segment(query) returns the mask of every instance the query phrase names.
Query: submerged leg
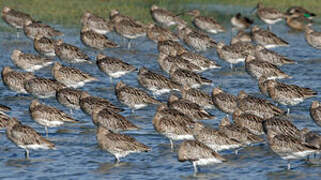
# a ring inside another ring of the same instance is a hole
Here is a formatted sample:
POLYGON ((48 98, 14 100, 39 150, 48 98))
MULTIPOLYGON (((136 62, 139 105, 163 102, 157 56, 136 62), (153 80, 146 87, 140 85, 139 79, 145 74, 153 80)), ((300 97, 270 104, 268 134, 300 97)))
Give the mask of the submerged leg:
POLYGON ((272 25, 268 25, 268 30, 271 31, 272 31, 272 25))
POLYGON ((287 108, 287 114, 289 117, 290 112, 290 108, 287 108))
POLYGON ((239 150, 240 149, 236 149, 235 151, 235 155, 237 155, 239 150))
POLYGON ((115 156, 116 160, 115 158, 115 163, 118 164, 120 163, 120 160, 118 156, 115 156))
POLYGON ((288 170, 292 169, 291 168, 291 165, 289 160, 288 162, 288 170))
POLYGON ((29 153, 28 149, 25 149, 25 158, 28 159, 29 159, 29 153))
POLYGON ((193 161, 194 173, 195 176, 198 172, 197 166, 195 161, 193 161))
POLYGON ((46 137, 48 137, 48 129, 46 125, 45 127, 46 137))
POLYGON ((233 70, 233 65, 234 64, 230 63, 230 69, 233 70))
POLYGON ((128 47, 126 48, 130 49, 131 47, 131 39, 129 39, 128 42, 128 47))
POLYGON ((172 152, 174 151, 174 145, 172 140, 170 139, 169 138, 170 143, 170 147, 172 152))

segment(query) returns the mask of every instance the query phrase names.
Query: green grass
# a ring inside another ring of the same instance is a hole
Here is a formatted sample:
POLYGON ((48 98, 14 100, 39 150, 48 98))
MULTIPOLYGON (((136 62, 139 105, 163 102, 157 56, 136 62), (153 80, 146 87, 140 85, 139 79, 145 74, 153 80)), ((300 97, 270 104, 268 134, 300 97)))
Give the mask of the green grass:
MULTIPOLYGON (((206 4, 225 4, 243 6, 249 8, 255 6, 258 1, 252 0, 174 0, 122 0, 1 0, 0 3, 1 10, 4 5, 26 12, 36 19, 54 24, 60 24, 64 26, 80 26, 80 18, 85 11, 89 11, 104 17, 108 17, 109 11, 112 9, 118 9, 122 13, 133 17, 146 23, 152 21, 149 11, 149 7, 153 4, 157 4, 162 7, 165 7, 174 12, 180 12, 186 9, 186 4, 195 3, 202 4, 205 8, 205 12, 201 12, 204 14, 209 14, 214 16, 225 17, 214 12, 206 13, 206 4)), ((320 0, 271 0, 263 2, 266 6, 275 7, 283 11, 288 7, 293 5, 302 6, 318 14, 321 14, 320 0)))

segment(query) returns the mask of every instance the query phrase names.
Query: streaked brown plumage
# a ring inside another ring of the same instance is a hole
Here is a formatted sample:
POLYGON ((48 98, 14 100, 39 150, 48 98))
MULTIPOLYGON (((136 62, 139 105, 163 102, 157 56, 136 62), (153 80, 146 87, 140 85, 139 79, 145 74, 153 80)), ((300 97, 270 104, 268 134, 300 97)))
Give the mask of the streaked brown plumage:
POLYGON ((274 24, 282 20, 284 16, 285 15, 276 9, 271 7, 265 7, 264 8, 263 3, 259 2, 256 7, 257 15, 264 23, 269 24, 269 25, 274 24))
POLYGON ((288 58, 273 51, 269 50, 265 48, 261 45, 257 45, 255 49, 255 55, 258 61, 268 62, 277 66, 280 66, 286 64, 293 64, 297 63, 293 60, 289 59, 288 58))
POLYGON ((111 111, 118 112, 124 111, 124 110, 118 107, 117 107, 108 101, 108 100, 101 97, 92 96, 86 92, 84 90, 81 94, 80 101, 80 107, 82 110, 82 111, 91 116, 94 108, 98 106, 99 107, 110 109, 111 111))
POLYGON ((246 32, 242 30, 239 30, 237 34, 233 37, 232 38, 230 44, 234 44, 240 42, 251 43, 252 41, 252 37, 251 32, 246 32))
POLYGON ((62 36, 63 34, 63 33, 55 29, 48 25, 36 22, 29 19, 25 20, 23 28, 25 34, 28 38, 33 39, 38 35, 40 34, 41 35, 49 38, 51 37, 62 36))
POLYGON ((226 162, 227 160, 219 154, 217 153, 207 146, 200 142, 195 140, 185 140, 180 146, 178 152, 178 159, 180 162, 189 161, 193 163, 194 169, 194 173, 197 173, 197 165, 208 165, 218 163, 226 162))
POLYGON ((167 55, 174 56, 180 55, 186 52, 188 52, 188 50, 182 46, 179 42, 177 42, 170 40, 166 40, 164 41, 159 41, 157 46, 159 53, 162 53, 167 55))
POLYGON ((2 104, 0 104, 0 115, 2 113, 3 115, 6 111, 7 112, 11 111, 11 108, 2 104))
POLYGON ((305 88, 294 85, 282 83, 274 80, 271 80, 267 82, 267 90, 270 97, 275 101, 281 104, 286 105, 295 105, 300 103, 304 101, 305 99, 313 97, 317 95, 317 92, 309 88, 305 88))
POLYGON ((189 88, 191 89, 183 90, 182 93, 182 98, 190 101, 197 104, 202 107, 206 109, 210 109, 214 108, 214 104, 210 95, 205 92, 204 91, 193 88, 189 88))
POLYGON ((237 13, 237 14, 233 16, 230 20, 231 24, 238 29, 246 29, 250 27, 253 23, 253 20, 250 19, 246 17, 241 15, 241 13, 237 13))
POLYGON ((194 120, 203 120, 214 119, 215 117, 216 116, 212 115, 203 109, 197 104, 192 102, 185 99, 179 99, 176 95, 172 94, 169 96, 168 103, 168 107, 176 110, 190 117, 194 120))
POLYGON ((0 111, 0 129, 6 129, 8 125, 11 118, 2 111, 0 111))
POLYGON ((11 55, 11 59, 14 64, 18 67, 28 72, 33 72, 40 69, 48 66, 52 64, 53 64, 53 60, 36 55, 30 54, 25 53, 17 49, 14 49, 11 55))
POLYGON ((11 141, 19 147, 25 149, 25 156, 27 160, 29 157, 29 150, 34 149, 55 149, 55 145, 53 143, 39 135, 34 129, 26 125, 22 125, 17 119, 13 118, 11 118, 7 127, 6 134, 9 140, 11 141))
POLYGON ((113 30, 113 26, 111 22, 103 18, 91 13, 87 11, 87 12, 84 13, 81 19, 81 22, 83 26, 87 26, 90 29, 100 34, 104 34, 108 33, 113 30))
POLYGON ((310 115, 314 121, 317 125, 321 126, 321 109, 320 102, 316 101, 313 101, 310 108, 310 115))
POLYGON ((231 94, 224 92, 222 89, 218 88, 214 88, 212 92, 212 99, 213 103, 217 109, 218 109, 223 112, 228 114, 232 114, 235 110, 237 107, 238 100, 237 97, 231 94))
POLYGON ((139 129, 136 125, 129 121, 123 116, 115 112, 110 109, 97 106, 97 107, 94 108, 92 112, 92 121, 97 127, 101 126, 105 128, 114 132, 126 131, 131 130, 137 130, 139 129))
POLYGON ((201 16, 201 14, 199 10, 193 10, 187 13, 188 14, 194 16, 192 22, 194 26, 206 32, 214 34, 222 32, 225 32, 225 28, 217 22, 214 18, 206 16, 201 16))
POLYGON ((245 69, 248 74, 254 78, 258 80, 259 80, 261 76, 265 76, 268 79, 277 79, 292 78, 292 77, 281 70, 275 65, 268 62, 261 61, 256 58, 256 57, 250 55, 246 57, 245 62, 245 69))
POLYGON ((29 72, 22 72, 14 71, 11 67, 7 66, 5 66, 2 70, 1 74, 3 83, 11 90, 15 91, 19 93, 28 93, 25 88, 24 86, 24 82, 31 79, 36 78, 36 77, 33 73, 29 72))
POLYGON ((58 81, 62 83, 66 86, 75 88, 84 86, 87 83, 91 82, 98 81, 98 79, 78 69, 66 66, 63 65, 57 62, 56 62, 53 67, 52 70, 52 74, 54 78, 58 81))
POLYGON ((321 32, 319 32, 315 31, 311 28, 312 24, 308 24, 305 29, 305 39, 308 44, 312 47, 316 48, 317 49, 321 49, 321 32))
POLYGON ((180 57, 181 58, 186 60, 201 68, 201 71, 204 71, 210 69, 220 68, 222 67, 215 62, 215 61, 205 57, 199 54, 194 53, 190 51, 188 51, 179 55, 180 57))
POLYGON ((169 40, 178 42, 179 40, 179 39, 176 34, 175 34, 171 31, 170 30, 152 23, 148 25, 147 32, 147 37, 151 40, 156 43, 163 41, 167 41, 169 40))
POLYGON ((311 131, 307 128, 303 128, 301 131, 301 140, 302 140, 307 144, 310 146, 311 146, 318 149, 319 151, 321 148, 321 135, 317 132, 311 131))
POLYGON ((39 34, 37 35, 36 35, 33 42, 34 48, 39 54, 51 57, 56 56, 55 52, 55 48, 56 40, 50 39, 46 37, 39 34))
POLYGON ((296 138, 300 139, 301 138, 301 134, 299 129, 290 121, 284 118, 278 117, 274 117, 269 119, 264 120, 262 124, 263 126, 264 131, 267 135, 268 132, 275 134, 282 134, 296 138))
POLYGON ((120 134, 114 133, 111 131, 101 126, 98 126, 96 134, 97 143, 101 149, 110 153, 114 155, 118 164, 119 160, 120 162, 120 158, 124 157, 131 153, 147 152, 151 150, 149 147, 139 142, 134 138, 130 136, 124 134, 120 134))
POLYGON ((79 122, 64 112, 54 107, 46 105, 41 103, 37 100, 33 100, 30 105, 29 107, 29 111, 31 116, 34 121, 43 126, 45 126, 46 135, 48 136, 48 132, 47 128, 50 127, 57 127, 62 125, 66 122, 71 123, 75 123, 79 122))
POLYGON ((32 17, 30 15, 23 12, 18 11, 10 8, 11 7, 5 6, 4 6, 2 10, 2 14, 1 15, 3 20, 8 24, 17 29, 22 29, 25 21, 28 20, 32 20, 32 17))
POLYGON ((194 64, 189 61, 182 58, 178 56, 169 56, 163 53, 160 53, 158 58, 157 60, 162 70, 168 73, 170 72, 171 68, 176 67, 183 69, 189 70, 195 72, 199 72, 203 70, 198 66, 194 64))
POLYGON ((116 48, 120 46, 114 42, 110 40, 105 36, 94 31, 88 27, 87 26, 83 26, 81 31, 80 34, 80 38, 83 44, 89 47, 101 50, 108 48, 116 48))
POLYGON ((53 97, 55 96, 57 91, 66 87, 65 85, 55 80, 45 78, 37 77, 32 79, 31 79, 24 82, 24 87, 28 93, 29 93, 39 98, 46 98, 53 97))
POLYGON ((178 68, 174 66, 173 65, 169 72, 170 76, 171 80, 172 80, 177 83, 182 85, 183 87, 187 89, 190 88, 198 88, 202 86, 203 85, 211 85, 212 81, 196 73, 189 70, 183 69, 178 68))
POLYGON ((115 93, 119 101, 124 104, 128 106, 132 109, 139 109, 144 107, 148 105, 149 104, 161 104, 161 102, 153 98, 144 91, 140 89, 128 86, 124 82, 120 81, 116 84, 115 91, 115 93))
POLYGON ((255 115, 261 118, 266 119, 271 118, 275 116, 279 116, 285 114, 285 111, 284 111, 271 103, 267 100, 266 100, 252 96, 249 95, 243 91, 240 91, 238 97, 238 108, 242 110, 243 112, 255 115))
POLYGON ((69 63, 80 63, 84 62, 88 63, 92 63, 90 60, 89 56, 83 52, 77 47, 70 44, 64 43, 63 40, 57 40, 55 46, 55 53, 56 55, 59 59, 69 63))
POLYGON ((288 42, 278 37, 278 36, 271 32, 267 30, 262 29, 257 26, 253 26, 251 30, 252 34, 252 38, 256 43, 261 45, 265 47, 266 48, 272 48, 280 46, 288 46, 288 42))
POLYGON ((168 78, 162 75, 151 71, 144 67, 143 67, 139 69, 138 76, 138 81, 140 85, 147 89, 152 91, 155 95, 161 95, 161 94, 169 92, 173 90, 180 90, 181 88, 181 86, 168 78))
POLYGON ((70 88, 65 88, 58 90, 56 94, 56 98, 59 103, 69 108, 76 109, 80 109, 80 101, 81 95, 83 91, 81 90, 74 89, 70 88))
POLYGON ((164 117, 168 117, 170 119, 175 119, 177 121, 193 121, 193 119, 187 115, 175 109, 171 108, 169 108, 166 104, 163 104, 159 105, 156 112, 153 118, 160 119, 164 117))
POLYGON ((233 114, 233 119, 234 123, 241 127, 248 129, 251 133, 258 135, 260 135, 264 134, 262 123, 264 120, 264 119, 252 114, 246 113, 239 109, 236 109, 233 114))
POLYGON ((150 12, 154 21, 164 26, 168 26, 167 27, 178 24, 186 24, 183 20, 178 17, 173 13, 172 12, 167 10, 168 9, 161 8, 154 4, 153 4, 150 9, 150 12))

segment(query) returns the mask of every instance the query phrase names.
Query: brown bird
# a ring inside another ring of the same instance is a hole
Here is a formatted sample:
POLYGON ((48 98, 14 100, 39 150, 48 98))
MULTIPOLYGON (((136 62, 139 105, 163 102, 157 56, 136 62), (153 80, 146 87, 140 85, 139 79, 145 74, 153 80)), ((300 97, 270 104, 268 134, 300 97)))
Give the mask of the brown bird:
POLYGON ((55 52, 55 48, 56 40, 50 39, 40 34, 36 35, 33 42, 34 48, 39 54, 50 57, 56 56, 55 52))
POLYGON ((53 37, 62 36, 63 34, 63 33, 55 29, 48 25, 33 21, 29 19, 25 20, 23 28, 25 34, 28 38, 33 39, 38 35, 40 34, 41 35, 49 38, 53 37))
POLYGON ((321 107, 320 102, 316 101, 313 101, 310 108, 310 115, 314 121, 317 125, 321 126, 321 107))
POLYGON ((22 29, 25 21, 28 20, 33 20, 31 16, 30 15, 20 11, 15 10, 7 6, 4 6, 2 10, 2 14, 1 15, 4 21, 8 24, 17 29, 22 29))
POLYGON ((38 77, 35 77, 35 78, 28 80, 24 82, 24 87, 27 92, 39 98, 46 98, 53 97, 57 94, 55 93, 61 89, 66 88, 67 87, 63 84, 55 80, 51 79, 42 78, 38 77))
POLYGON ((189 88, 191 89, 183 90, 182 93, 182 98, 186 99, 192 102, 197 104, 202 107, 206 109, 210 109, 214 108, 214 104, 210 95, 205 92, 204 91, 193 88, 189 88))
POLYGON ((101 50, 108 48, 115 48, 119 47, 119 45, 112 41, 102 34, 100 34, 98 33, 86 26, 83 26, 80 33, 80 38, 83 44, 89 47, 101 50))
POLYGON ((102 34, 106 34, 112 31, 113 30, 113 26, 111 22, 103 18, 91 13, 87 11, 87 12, 84 13, 81 19, 81 22, 83 26, 87 26, 90 29, 97 33, 102 34))
POLYGON ((246 113, 245 113, 241 110, 237 108, 234 112, 232 118, 233 116, 233 119, 234 123, 241 127, 248 129, 251 133, 258 135, 260 135, 264 134, 262 123, 263 123, 264 119, 252 114, 246 113))
POLYGON ((228 114, 232 114, 235 110, 237 108, 238 98, 235 96, 231 94, 224 92, 222 89, 218 88, 214 88, 212 92, 212 97, 213 103, 217 109, 218 109, 223 112, 228 114))

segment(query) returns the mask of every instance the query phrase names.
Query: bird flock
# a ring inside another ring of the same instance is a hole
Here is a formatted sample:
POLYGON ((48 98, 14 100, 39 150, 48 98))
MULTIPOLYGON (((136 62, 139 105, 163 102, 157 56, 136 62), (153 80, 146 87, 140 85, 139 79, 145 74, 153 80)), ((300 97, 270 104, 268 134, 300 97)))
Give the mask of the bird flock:
MULTIPOLYGON (((312 29, 312 18, 316 15, 301 7, 292 7, 283 13, 274 8, 265 7, 259 2, 254 11, 261 20, 268 25, 268 29, 254 25, 254 21, 238 13, 231 20, 233 37, 229 45, 212 39, 208 34, 225 33, 226 29, 214 18, 201 15, 199 10, 186 11, 176 14, 156 5, 151 5, 150 12, 155 23, 144 24, 115 10, 110 10, 109 19, 102 18, 90 12, 85 12, 81 19, 80 41, 97 52, 108 48, 118 48, 125 45, 108 39, 107 34, 113 31, 127 41, 127 49, 134 48, 135 39, 144 36, 156 43, 159 54, 157 60, 161 69, 169 75, 169 77, 156 73, 144 67, 138 68, 120 59, 97 53, 96 62, 78 47, 56 38, 63 35, 61 31, 34 19, 27 14, 5 6, 2 10, 2 17, 5 22, 14 28, 23 30, 24 34, 33 41, 33 46, 38 55, 25 53, 18 49, 11 51, 12 64, 24 71, 17 71, 8 66, 3 67, 1 74, 3 82, 10 90, 23 94, 30 94, 36 98, 30 102, 29 111, 32 119, 44 128, 48 138, 48 128, 61 126, 65 123, 79 123, 71 115, 56 108, 42 103, 39 99, 53 97, 61 104, 73 110, 80 109, 91 117, 93 124, 97 126, 96 139, 100 148, 114 155, 117 161, 131 153, 147 152, 153 150, 129 135, 123 134, 123 131, 140 130, 140 128, 128 120, 120 113, 125 110, 116 106, 106 99, 92 95, 88 92, 77 89, 99 79, 74 67, 69 64, 78 63, 89 64, 96 63, 99 70, 108 76, 111 81, 138 70, 138 82, 145 90, 130 86, 119 80, 114 88, 118 101, 131 109, 134 114, 136 110, 152 104, 158 106, 152 121, 155 131, 169 139, 171 151, 175 149, 174 142, 183 140, 177 151, 178 161, 190 161, 197 173, 198 166, 225 162, 230 160, 218 153, 225 150, 234 150, 236 154, 240 148, 251 145, 266 142, 271 150, 286 160, 301 159, 321 152, 321 135, 306 128, 299 130, 289 119, 290 107, 301 103, 308 98, 315 98, 317 93, 312 89, 278 81, 278 79, 292 78, 292 76, 282 71, 282 65, 287 64, 294 66, 298 63, 270 49, 290 44, 270 31, 275 23, 284 20, 291 29, 305 32, 305 40, 312 48, 321 49, 321 33, 312 29), (216 49, 219 58, 230 64, 231 68, 237 63, 244 63, 246 72, 257 82, 261 93, 273 101, 250 95, 242 90, 235 96, 218 87, 213 88, 212 94, 208 94, 198 88, 211 85, 213 81, 199 73, 221 67, 213 60, 199 54, 212 48, 216 49), (214 120, 216 116, 206 111, 215 108, 227 114, 221 121, 218 127, 214 128, 201 122, 201 120, 214 120), (36 76, 33 72, 51 65, 52 79, 36 76), (184 21, 180 16, 191 16, 194 28, 184 21), (168 102, 161 102, 158 97, 169 92, 168 102), (287 105, 288 110, 282 109, 275 104, 287 105), (176 26, 175 32, 169 30, 170 26, 176 26), (62 62, 53 61, 53 57, 58 57, 62 62), (232 117, 233 123, 228 119, 232 117), (151 95, 146 90, 151 91, 151 95)), ((0 109, 0 128, 6 129, 7 138, 19 147, 24 149, 26 158, 29 158, 29 151, 37 149, 56 149, 55 144, 15 118, 7 115, 11 108, 1 104, 0 109)), ((310 106, 310 114, 316 125, 321 126, 321 104, 315 99, 310 106)))

